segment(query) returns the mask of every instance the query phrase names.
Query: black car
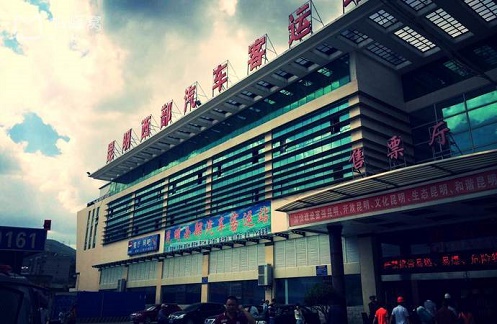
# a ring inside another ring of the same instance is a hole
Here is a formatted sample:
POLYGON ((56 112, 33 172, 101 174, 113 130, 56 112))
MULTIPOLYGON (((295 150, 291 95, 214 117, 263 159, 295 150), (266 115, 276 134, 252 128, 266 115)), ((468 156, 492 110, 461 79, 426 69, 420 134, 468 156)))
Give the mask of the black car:
POLYGON ((2 323, 21 324, 28 323, 41 324, 41 308, 47 309, 49 302, 49 292, 45 289, 29 282, 26 278, 15 275, 8 274, 4 274, 2 269, 0 269, 0 305, 2 305, 2 323))
POLYGON ((168 324, 177 324, 181 323, 188 324, 203 324, 205 319, 210 316, 216 315, 221 313, 225 311, 225 307, 223 303, 205 302, 191 304, 186 307, 181 311, 175 312, 168 316, 168 324))
MULTIPOLYGON (((157 321, 158 313, 160 310, 162 304, 157 304, 150 306, 144 310, 133 312, 130 316, 131 322, 136 323, 149 323, 157 321)), ((171 303, 164 303, 166 312, 166 316, 174 312, 182 310, 177 304, 171 303)))

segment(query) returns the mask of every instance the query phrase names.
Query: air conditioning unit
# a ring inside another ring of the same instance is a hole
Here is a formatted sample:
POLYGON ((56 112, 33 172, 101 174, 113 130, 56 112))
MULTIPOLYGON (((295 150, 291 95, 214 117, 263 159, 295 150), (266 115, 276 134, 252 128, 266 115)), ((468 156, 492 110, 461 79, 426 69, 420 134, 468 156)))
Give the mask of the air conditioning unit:
POLYGON ((269 263, 265 265, 259 265, 258 268, 258 286, 271 286, 272 284, 273 278, 273 274, 272 267, 269 263))
POLYGON ((117 283, 117 291, 120 292, 125 292, 126 290, 126 279, 119 279, 117 283))

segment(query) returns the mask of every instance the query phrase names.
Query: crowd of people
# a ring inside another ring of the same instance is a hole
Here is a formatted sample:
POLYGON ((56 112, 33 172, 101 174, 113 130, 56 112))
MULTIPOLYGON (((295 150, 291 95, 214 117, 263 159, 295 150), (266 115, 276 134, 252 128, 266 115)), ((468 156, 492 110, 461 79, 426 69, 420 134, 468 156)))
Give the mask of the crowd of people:
POLYGON ((456 306, 450 294, 446 293, 442 298, 439 308, 433 300, 428 299, 416 306, 412 307, 408 307, 403 296, 398 296, 396 300, 396 306, 389 311, 385 303, 376 299, 376 296, 371 296, 369 304, 369 322, 373 324, 477 324, 468 301, 463 301, 456 306))

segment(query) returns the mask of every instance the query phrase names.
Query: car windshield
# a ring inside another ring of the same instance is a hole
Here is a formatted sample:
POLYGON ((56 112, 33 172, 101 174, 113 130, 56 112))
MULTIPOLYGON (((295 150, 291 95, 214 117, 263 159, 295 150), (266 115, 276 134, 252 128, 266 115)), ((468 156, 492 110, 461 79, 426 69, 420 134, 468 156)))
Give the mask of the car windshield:
POLYGON ((146 309, 148 311, 152 311, 156 309, 156 308, 155 304, 154 306, 151 306, 146 309))

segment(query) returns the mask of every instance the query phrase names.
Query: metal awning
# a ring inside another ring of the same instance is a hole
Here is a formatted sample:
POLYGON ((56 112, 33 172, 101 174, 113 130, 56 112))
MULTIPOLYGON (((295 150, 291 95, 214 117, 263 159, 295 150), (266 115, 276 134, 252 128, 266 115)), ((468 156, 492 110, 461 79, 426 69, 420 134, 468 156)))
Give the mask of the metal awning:
POLYGON ((342 200, 356 198, 367 195, 371 195, 394 189, 408 187, 453 176, 460 175, 490 168, 497 167, 497 150, 487 151, 444 159, 398 169, 354 180, 327 188, 317 193, 311 194, 276 209, 282 212, 291 212, 336 202, 342 200))

